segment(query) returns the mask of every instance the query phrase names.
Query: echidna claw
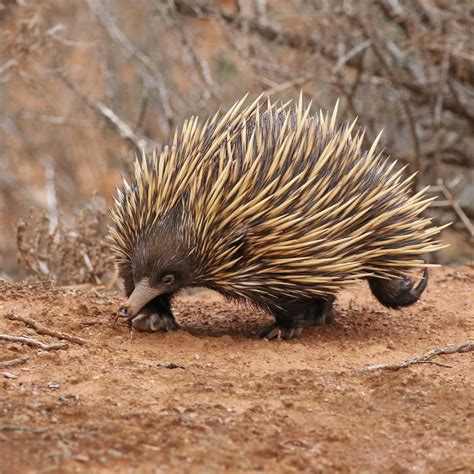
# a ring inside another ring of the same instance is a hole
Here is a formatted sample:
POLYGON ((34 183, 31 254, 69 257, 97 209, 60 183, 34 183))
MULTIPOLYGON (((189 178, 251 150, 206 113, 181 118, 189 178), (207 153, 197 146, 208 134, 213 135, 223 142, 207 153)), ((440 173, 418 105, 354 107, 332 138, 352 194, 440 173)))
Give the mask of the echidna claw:
POLYGON ((259 334, 260 337, 268 340, 279 339, 289 340, 296 336, 300 335, 302 331, 302 327, 291 328, 287 327, 281 326, 277 323, 275 323, 268 326, 262 330, 259 334))
POLYGON ((176 331, 180 328, 173 316, 171 316, 164 314, 144 312, 131 319, 129 323, 133 328, 139 331, 150 332, 164 331, 169 332, 176 331))

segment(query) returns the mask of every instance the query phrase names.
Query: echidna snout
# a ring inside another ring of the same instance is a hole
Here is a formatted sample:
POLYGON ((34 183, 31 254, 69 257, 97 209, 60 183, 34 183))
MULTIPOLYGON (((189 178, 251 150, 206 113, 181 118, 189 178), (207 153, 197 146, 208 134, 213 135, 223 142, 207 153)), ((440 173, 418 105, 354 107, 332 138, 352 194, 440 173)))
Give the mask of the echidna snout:
POLYGON ((128 318, 132 318, 136 316, 144 306, 157 297, 165 293, 170 291, 169 286, 174 280, 173 275, 174 274, 168 273, 165 278, 165 282, 162 281, 153 286, 150 284, 150 280, 146 277, 142 279, 136 284, 134 289, 125 304, 122 305, 119 309, 119 315, 128 318))

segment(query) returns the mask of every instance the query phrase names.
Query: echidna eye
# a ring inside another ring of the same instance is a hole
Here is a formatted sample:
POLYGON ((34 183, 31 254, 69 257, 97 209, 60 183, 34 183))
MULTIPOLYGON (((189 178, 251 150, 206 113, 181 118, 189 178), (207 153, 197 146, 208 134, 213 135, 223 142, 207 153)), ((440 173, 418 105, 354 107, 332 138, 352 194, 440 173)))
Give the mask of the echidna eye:
POLYGON ((173 283, 173 282, 175 278, 173 274, 167 274, 163 276, 162 281, 165 285, 169 285, 169 284, 173 283))

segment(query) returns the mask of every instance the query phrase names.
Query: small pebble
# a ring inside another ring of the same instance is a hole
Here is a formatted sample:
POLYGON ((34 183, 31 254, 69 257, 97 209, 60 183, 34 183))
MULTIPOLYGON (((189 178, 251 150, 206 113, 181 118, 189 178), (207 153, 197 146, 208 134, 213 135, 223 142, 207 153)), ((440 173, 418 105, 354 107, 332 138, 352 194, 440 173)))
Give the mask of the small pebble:
POLYGON ((58 389, 60 386, 60 384, 56 382, 50 381, 49 381, 47 385, 49 387, 47 388, 54 389, 58 389))
POLYGON ((8 379, 15 379, 17 378, 16 374, 15 374, 11 372, 3 372, 3 376, 8 379))
POLYGON ((58 398, 58 400, 62 403, 68 404, 69 403, 73 403, 79 400, 79 396, 75 395, 65 394, 61 394, 58 398))
POLYGON ((176 363, 170 362, 172 363, 164 364, 161 366, 168 369, 185 369, 185 366, 176 363))
POLYGON ((84 454, 79 454, 75 456, 74 459, 81 462, 88 462, 90 460, 89 456, 88 456, 84 454))
POLYGON ((111 448, 107 450, 107 454, 112 457, 114 458, 118 458, 123 456, 123 453, 115 449, 111 448))

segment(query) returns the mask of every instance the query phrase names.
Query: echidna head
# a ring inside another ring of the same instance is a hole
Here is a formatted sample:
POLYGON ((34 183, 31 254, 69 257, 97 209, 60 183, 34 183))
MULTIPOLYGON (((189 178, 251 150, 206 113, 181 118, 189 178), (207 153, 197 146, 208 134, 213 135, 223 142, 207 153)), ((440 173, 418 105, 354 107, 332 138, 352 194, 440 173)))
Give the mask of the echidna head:
POLYGON ((177 233, 166 226, 160 226, 137 238, 133 251, 130 256, 129 273, 133 279, 134 289, 124 306, 119 310, 123 315, 134 317, 149 302, 160 295, 177 293, 180 289, 195 285, 196 273, 191 253, 186 245, 177 237, 177 233))

